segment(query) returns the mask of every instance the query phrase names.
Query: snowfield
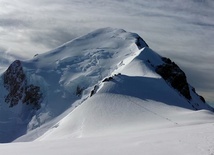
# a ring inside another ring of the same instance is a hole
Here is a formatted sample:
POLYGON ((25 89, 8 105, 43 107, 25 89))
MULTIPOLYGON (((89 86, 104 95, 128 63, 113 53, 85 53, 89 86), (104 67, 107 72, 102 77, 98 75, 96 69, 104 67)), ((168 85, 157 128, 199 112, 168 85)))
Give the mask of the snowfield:
MULTIPOLYGON (((31 119, 26 119, 20 118, 19 122, 8 122, 1 118, 4 122, 7 128, 14 125, 23 125, 24 134, 11 143, 5 144, 0 144, 0 153, 10 155, 15 154, 30 155, 47 154, 56 155, 60 154, 67 155, 73 154, 78 155, 90 154, 97 155, 121 154, 126 155, 140 154, 159 155, 173 154, 178 155, 183 154, 187 155, 191 154, 198 155, 214 155, 214 114, 211 107, 202 101, 189 84, 191 100, 187 99, 162 78, 155 70, 156 67, 164 63, 161 56, 149 48, 147 44, 136 34, 127 32, 123 30, 110 28, 103 28, 95 31, 65 44, 54 50, 44 54, 37 55, 31 60, 22 62, 25 71, 30 82, 41 87, 45 95, 41 107, 31 119), (80 94, 76 94, 77 87, 84 88, 80 94)), ((16 108, 16 114, 12 109, 7 114, 11 117, 19 117, 21 110, 17 112, 16 108)), ((7 112, 7 108, 1 100, 1 111, 7 112)), ((6 132, 6 129, 2 130, 0 128, 1 133, 6 132)), ((0 125, 3 126, 1 121, 0 125)))
POLYGON ((161 155, 171 154, 178 155, 184 154, 185 155, 212 155, 214 151, 213 133, 214 127, 213 123, 206 123, 204 124, 190 125, 174 127, 175 128, 161 128, 146 130, 142 130, 141 128, 137 128, 129 132, 122 132, 111 135, 98 136, 78 138, 66 138, 54 140, 44 141, 36 141, 32 142, 22 143, 0 144, 0 150, 1 154, 13 155, 14 153, 18 154, 27 155, 39 155, 37 154, 45 155, 49 154, 54 155, 62 154, 64 155, 68 155, 72 154, 81 155, 91 154, 96 155, 108 155, 110 154, 115 155, 119 154, 128 155, 138 154, 161 155))

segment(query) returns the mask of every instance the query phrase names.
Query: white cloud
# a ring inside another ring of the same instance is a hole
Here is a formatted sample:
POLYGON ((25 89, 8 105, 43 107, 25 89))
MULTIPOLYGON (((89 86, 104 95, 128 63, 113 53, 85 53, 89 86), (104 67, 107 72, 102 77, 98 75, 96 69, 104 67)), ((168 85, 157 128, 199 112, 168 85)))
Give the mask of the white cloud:
POLYGON ((67 41, 101 27, 109 27, 107 26, 122 28, 126 30, 135 32, 142 36, 149 45, 153 49, 162 55, 169 57, 181 66, 185 71, 191 84, 210 101, 214 101, 214 99, 211 95, 214 89, 213 82, 214 84, 214 43, 214 0, 161 0, 163 1, 155 0, 146 1, 138 0, 111 0, 107 1, 101 0, 37 0, 38 1, 30 0, 9 0, 11 1, 1 0, 0 3, 0 48, 6 49, 10 49, 11 53, 25 57, 31 57, 35 54, 44 52, 60 45, 67 41))

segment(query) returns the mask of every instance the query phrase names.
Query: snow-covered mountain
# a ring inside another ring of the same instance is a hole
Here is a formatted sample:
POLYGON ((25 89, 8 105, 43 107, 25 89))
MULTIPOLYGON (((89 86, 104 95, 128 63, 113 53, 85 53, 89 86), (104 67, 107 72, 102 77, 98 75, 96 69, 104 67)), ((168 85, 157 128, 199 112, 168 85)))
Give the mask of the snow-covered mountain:
POLYGON ((120 133, 121 130, 126 132, 134 130, 138 128, 143 130, 169 127, 182 126, 191 123, 202 123, 211 122, 214 118, 212 113, 213 109, 205 101, 203 97, 198 95, 193 87, 188 84, 185 73, 172 61, 168 58, 162 57, 152 50, 140 36, 134 33, 130 33, 120 29, 108 28, 103 28, 71 41, 53 50, 43 54, 35 55, 33 59, 26 61, 15 60, 1 76, 0 83, 0 142, 23 141, 41 140, 60 139, 68 137, 84 137, 96 135, 106 135, 120 133))

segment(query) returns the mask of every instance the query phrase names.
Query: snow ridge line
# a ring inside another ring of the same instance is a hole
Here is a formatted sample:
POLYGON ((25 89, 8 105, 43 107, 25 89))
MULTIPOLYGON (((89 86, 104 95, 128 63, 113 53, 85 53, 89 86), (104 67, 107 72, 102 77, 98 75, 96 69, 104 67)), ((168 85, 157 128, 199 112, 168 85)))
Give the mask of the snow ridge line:
MULTIPOLYGON (((145 48, 145 47, 141 49, 136 51, 136 52, 131 55, 118 63, 119 64, 115 67, 115 71, 114 69, 111 74, 108 74, 111 76, 107 76, 101 81, 100 81, 95 85, 94 86, 94 91, 96 86, 97 87, 96 90, 95 94, 96 93, 100 91, 99 90, 103 87, 103 80, 111 78, 116 75, 121 74, 120 72, 121 72, 123 68, 124 68, 132 62, 145 48)), ((88 99, 88 97, 82 102, 81 103, 81 104, 88 99)), ((90 98, 92 96, 91 94, 90 98)))

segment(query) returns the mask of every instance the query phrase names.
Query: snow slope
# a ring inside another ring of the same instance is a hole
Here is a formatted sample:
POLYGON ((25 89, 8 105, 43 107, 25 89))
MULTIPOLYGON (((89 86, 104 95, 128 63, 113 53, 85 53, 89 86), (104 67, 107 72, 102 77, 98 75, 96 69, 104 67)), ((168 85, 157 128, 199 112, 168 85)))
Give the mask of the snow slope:
POLYGON ((97 137, 71 138, 66 138, 54 140, 44 141, 37 141, 25 143, 20 143, 0 144, 0 150, 1 154, 14 155, 14 153, 18 154, 27 155, 31 154, 32 155, 48 155, 46 154, 57 155, 59 154, 68 155, 72 154, 81 155, 91 154, 96 155, 118 155, 116 154, 131 155, 135 154, 138 155, 142 154, 157 155, 164 155, 168 154, 181 155, 212 155, 214 151, 213 133, 214 129, 213 123, 208 123, 206 124, 190 125, 173 128, 165 128, 153 130, 142 130, 139 128, 130 132, 124 132, 113 135, 97 137))
POLYGON ((88 137, 108 135, 131 131, 140 128, 142 131, 160 128, 167 128, 178 127, 193 124, 209 123, 214 121, 214 116, 212 112, 208 111, 210 107, 198 99, 194 95, 192 101, 189 101, 182 96, 164 81, 146 62, 149 59, 154 66, 162 63, 160 56, 148 48, 144 48, 139 55, 135 58, 120 71, 121 74, 116 75, 110 80, 102 83, 101 89, 94 95, 60 121, 50 130, 38 140, 42 140, 58 139, 72 137, 88 137), (195 111, 191 103, 197 101, 201 109, 208 109, 206 110, 195 111))
MULTIPOLYGON (((198 96, 192 86, 188 85, 191 97, 189 100, 177 90, 168 82, 161 77, 156 71, 157 67, 166 63, 162 57, 148 47, 148 46, 137 34, 129 33, 119 29, 105 28, 93 32, 65 44, 50 52, 36 56, 31 60, 21 62, 29 83, 41 87, 44 96, 41 108, 37 111, 26 110, 27 105, 19 104, 9 109, 1 99, 1 118, 8 119, 4 114, 9 114, 9 120, 0 123, 1 127, 5 124, 5 128, 1 128, 1 133, 16 133, 10 140, 15 137, 20 137, 10 144, 0 144, 0 153, 9 155, 15 152, 19 154, 117 154, 206 154, 212 154, 214 150, 213 132, 214 116, 212 111, 213 109, 198 96), (24 108, 26 116, 31 116, 27 112, 31 111, 33 115, 27 119, 19 116, 24 108), (15 131, 5 130, 9 127, 15 131), (25 141, 31 141, 33 142, 22 143, 25 141), (76 91, 80 89, 81 87, 83 91, 76 91), (17 129, 23 130, 20 133, 17 129), (12 116, 17 119, 11 119, 12 116), (6 110, 10 109, 10 113, 6 110), (12 120, 15 122, 8 122, 12 120)), ((6 93, 4 87, 0 88, 6 93)))
MULTIPOLYGON (((123 60, 130 60, 139 53, 139 49, 148 45, 136 34, 127 32, 121 29, 103 28, 90 33, 84 36, 71 41, 47 53, 39 55, 35 55, 33 59, 26 61, 21 61, 19 66, 21 73, 15 73, 26 77, 25 83, 39 87, 42 94, 41 108, 37 111, 30 110, 22 104, 23 100, 20 100, 18 105, 11 108, 5 102, 3 97, 7 95, 7 91, 4 87, 4 77, 0 82, 0 88, 2 93, 0 99, 1 108, 0 111, 1 124, 6 127, 0 129, 0 142, 8 142, 27 132, 35 129, 57 117, 72 106, 72 109, 83 102, 89 96, 90 92, 96 84, 102 81, 106 76, 110 76, 122 63, 123 60), (11 138, 7 136, 11 134, 11 138), (12 128, 11 126, 18 126, 12 128)), ((11 66, 17 66, 14 62, 11 66)), ((13 77, 19 75, 10 75, 13 77)), ((16 72, 17 68, 13 70, 16 72)), ((54 124, 50 124, 49 127, 54 124)))

